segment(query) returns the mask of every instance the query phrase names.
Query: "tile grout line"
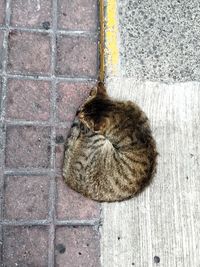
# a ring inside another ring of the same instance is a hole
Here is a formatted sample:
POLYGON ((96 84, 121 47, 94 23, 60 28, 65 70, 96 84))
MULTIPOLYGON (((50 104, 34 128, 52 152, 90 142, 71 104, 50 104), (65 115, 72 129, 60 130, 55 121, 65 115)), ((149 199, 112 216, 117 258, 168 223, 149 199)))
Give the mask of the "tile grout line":
POLYGON ((12 120, 5 120, 4 124, 7 126, 12 127, 12 126, 21 127, 25 126, 42 127, 56 127, 65 128, 66 126, 70 126, 70 121, 66 122, 66 124, 62 122, 60 123, 56 123, 58 124, 53 123, 50 121, 45 122, 39 121, 17 120, 18 121, 12 120))
MULTIPOLYGON (((49 203, 49 214, 51 222, 49 230, 49 234, 48 257, 48 267, 54 267, 55 263, 55 253, 54 249, 55 245, 55 217, 56 209, 55 205, 56 205, 55 201, 56 193, 56 178, 55 176, 56 172, 55 159, 56 161, 55 154, 55 144, 56 130, 55 125, 51 125, 51 169, 53 169, 53 173, 52 173, 50 182, 49 203)), ((52 82, 51 103, 51 120, 53 123, 56 122, 56 87, 57 85, 55 76, 56 70, 56 52, 57 20, 57 0, 52 0, 52 23, 51 56, 51 78, 52 82)))
MULTIPOLYGON (((5 161, 5 155, 6 135, 5 117, 6 101, 7 83, 6 70, 7 72, 8 52, 8 42, 9 30, 5 30, 3 40, 3 62, 2 67, 3 73, 5 76, 2 77, 2 94, 1 107, 0 122, 2 125, 1 133, 2 135, 2 146, 0 158, 1 171, 0 176, 0 218, 3 218, 3 213, 4 193, 4 186, 5 180, 4 182, 5 161)), ((9 28, 10 20, 10 13, 11 15, 10 8, 11 0, 7 0, 6 2, 5 19, 5 23, 9 28)), ((3 263, 4 243, 4 232, 2 226, 0 230, 1 231, 0 235, 2 242, 1 251, 1 260, 3 263)))
POLYGON ((63 128, 70 127, 71 125, 71 121, 62 122, 52 122, 51 120, 49 121, 32 121, 26 120, 10 119, 6 119, 4 122, 5 125, 10 126, 29 126, 50 127, 58 127, 63 128))
POLYGON ((60 171, 59 173, 59 170, 55 170, 51 168, 5 168, 4 173, 5 175, 10 176, 34 176, 43 175, 41 176, 49 175, 49 176, 53 175, 59 177, 63 176, 62 175, 60 171))
MULTIPOLYGON (((49 219, 39 220, 41 219, 25 220, 8 220, 4 219, 6 220, 0 221, 0 226, 6 225, 9 226, 49 226, 52 224, 51 220, 49 219)), ((76 219, 78 220, 72 219, 70 220, 55 220, 54 224, 56 225, 54 226, 94 226, 94 227, 99 225, 99 219, 93 219, 83 220, 76 219)))
MULTIPOLYGON (((51 75, 49 76, 34 74, 27 74, 29 73, 23 74, 12 74, 0 73, 0 76, 6 76, 6 77, 11 79, 32 80, 36 80, 52 81, 52 77, 51 75)), ((61 76, 57 76, 53 78, 57 82, 61 81, 72 82, 85 82, 96 81, 96 78, 88 77, 71 77, 61 76)))
MULTIPOLYGON (((53 28, 48 30, 40 28, 30 28, 22 27, 4 26, 0 26, 0 30, 5 31, 18 31, 32 33, 39 33, 50 34, 54 34, 54 30, 53 28)), ((64 35, 75 36, 90 37, 88 36, 98 37, 98 31, 81 31, 71 30, 71 31, 63 29, 59 29, 57 30, 56 31, 57 35, 64 35)))
MULTIPOLYGON (((2 73, 2 92, 1 113, 0 121, 3 123, 4 123, 5 117, 5 108, 6 102, 5 104, 6 99, 7 83, 7 70, 8 52, 8 40, 9 30, 7 30, 4 32, 3 49, 3 56, 2 73)), ((6 25, 9 25, 10 21, 10 6, 11 0, 7 0, 6 5, 6 16, 5 21, 6 25)))
POLYGON ((51 176, 53 171, 52 169, 33 168, 32 169, 26 168, 21 168, 17 169, 5 169, 4 173, 6 174, 4 175, 11 176, 37 176, 39 175, 44 176, 48 175, 51 176))

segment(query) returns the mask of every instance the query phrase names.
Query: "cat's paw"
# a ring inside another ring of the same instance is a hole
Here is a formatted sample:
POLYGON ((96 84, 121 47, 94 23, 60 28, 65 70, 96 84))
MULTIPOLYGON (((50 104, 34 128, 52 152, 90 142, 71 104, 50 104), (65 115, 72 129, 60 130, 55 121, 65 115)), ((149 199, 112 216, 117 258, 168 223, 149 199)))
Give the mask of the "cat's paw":
POLYGON ((71 127, 71 129, 69 133, 68 138, 77 139, 80 134, 81 124, 81 122, 77 119, 75 117, 75 119, 72 124, 71 127))
POLYGON ((81 132, 84 134, 86 134, 90 132, 91 130, 83 123, 81 123, 80 126, 81 132))

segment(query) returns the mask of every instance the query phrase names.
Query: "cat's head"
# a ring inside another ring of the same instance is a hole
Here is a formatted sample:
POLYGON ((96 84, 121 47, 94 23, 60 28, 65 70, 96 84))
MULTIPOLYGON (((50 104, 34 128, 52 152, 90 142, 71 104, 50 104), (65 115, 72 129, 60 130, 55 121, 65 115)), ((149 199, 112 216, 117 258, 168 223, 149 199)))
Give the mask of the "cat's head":
POLYGON ((91 92, 89 97, 81 108, 78 115, 81 122, 83 123, 89 128, 95 132, 104 132, 108 122, 109 122, 109 118, 110 114, 113 110, 114 105, 112 100, 107 96, 106 90, 103 84, 99 82, 98 86, 93 88, 91 92))

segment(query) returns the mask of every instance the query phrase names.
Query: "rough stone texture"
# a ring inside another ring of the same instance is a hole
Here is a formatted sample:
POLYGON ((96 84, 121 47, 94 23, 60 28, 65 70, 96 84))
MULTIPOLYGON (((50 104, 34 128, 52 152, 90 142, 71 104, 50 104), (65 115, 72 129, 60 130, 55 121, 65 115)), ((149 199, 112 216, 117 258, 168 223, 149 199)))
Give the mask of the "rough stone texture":
POLYGON ((4 201, 5 203, 4 218, 9 219, 46 219, 48 215, 48 204, 49 182, 49 178, 44 176, 25 176, 17 177, 15 176, 5 177, 5 186, 4 201))
POLYGON ((47 248, 48 244, 48 230, 44 227, 14 227, 4 226, 3 231, 4 240, 3 251, 3 262, 4 266, 14 267, 17 266, 23 267, 32 266, 44 267, 48 266, 47 260, 48 260, 47 248))
POLYGON ((125 76, 132 77, 143 80, 171 82, 180 81, 200 80, 200 34, 200 9, 198 0, 189 1, 185 0, 159 1, 153 1, 149 0, 139 1, 119 0, 119 21, 121 41, 121 45, 120 49, 123 74, 125 76))
POLYGON ((12 73, 18 73, 47 74, 50 72, 50 62, 51 64, 50 55, 51 51, 50 44, 50 37, 46 34, 34 33, 11 31, 9 34, 9 40, 8 45, 9 43, 8 66, 8 71, 12 73))
POLYGON ((57 217, 60 219, 74 219, 78 220, 83 219, 98 219, 100 215, 100 207, 98 203, 94 201, 88 199, 84 197, 80 194, 74 191, 68 187, 67 186, 64 182, 63 178, 59 177, 58 179, 57 177, 57 217))
POLYGON ((95 83, 82 83, 76 82, 78 83, 62 83, 58 84, 57 93, 57 118, 61 121, 72 121, 74 118, 77 111, 77 110, 81 104, 83 104, 94 84, 95 83))
POLYGON ((5 23, 5 14, 6 0, 1 0, 0 3, 0 25, 5 23))
POLYGON ((6 157, 5 161, 6 167, 14 168, 21 167, 32 167, 49 168, 49 161, 51 149, 50 144, 50 130, 48 127, 44 128, 45 127, 24 126, 20 126, 16 127, 12 126, 7 127, 6 149, 6 153, 5 157, 6 157))
POLYGON ((100 253, 98 244, 99 238, 98 233, 91 227, 84 226, 86 227, 75 227, 77 228, 69 227, 61 227, 57 228, 56 233, 56 242, 55 246, 56 254, 56 266, 75 267, 100 267, 100 253))
POLYGON ((68 0, 59 0, 58 3, 59 11, 58 22, 59 28, 69 30, 76 30, 93 31, 97 30, 98 20, 98 4, 96 0, 76 0, 72 1, 68 0))
POLYGON ((12 79, 8 81, 7 103, 6 108, 7 106, 7 110, 6 117, 14 119, 35 120, 48 120, 50 116, 50 98, 51 92, 50 83, 41 81, 21 80, 16 80, 12 79))
POLYGON ((26 0, 16 0, 11 2, 11 25, 13 26, 34 27, 43 28, 43 23, 48 21, 51 26, 52 20, 51 15, 52 1, 46 0, 39 1, 37 0, 28 1, 26 0))
POLYGON ((89 37, 80 37, 64 36, 60 36, 57 40, 57 62, 56 73, 59 75, 65 75, 71 77, 91 77, 96 78, 97 74, 98 63, 97 61, 98 51, 97 42, 96 38, 89 37))
POLYGON ((0 72, 2 68, 3 54, 3 39, 4 35, 3 31, 0 31, 0 72))

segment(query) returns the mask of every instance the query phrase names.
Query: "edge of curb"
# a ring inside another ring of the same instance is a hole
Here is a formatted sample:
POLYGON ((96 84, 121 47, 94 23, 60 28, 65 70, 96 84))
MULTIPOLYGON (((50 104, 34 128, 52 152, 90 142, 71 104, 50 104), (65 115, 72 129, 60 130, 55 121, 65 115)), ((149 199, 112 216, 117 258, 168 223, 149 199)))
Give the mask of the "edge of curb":
POLYGON ((110 77, 114 77, 119 76, 120 57, 119 54, 119 43, 118 32, 119 34, 118 25, 118 15, 117 0, 99 0, 100 27, 100 45, 99 43, 100 59, 99 80, 101 81, 105 81, 105 78, 110 77))

